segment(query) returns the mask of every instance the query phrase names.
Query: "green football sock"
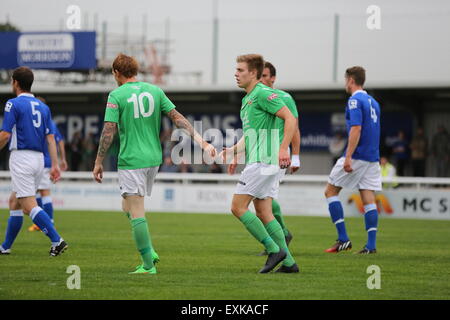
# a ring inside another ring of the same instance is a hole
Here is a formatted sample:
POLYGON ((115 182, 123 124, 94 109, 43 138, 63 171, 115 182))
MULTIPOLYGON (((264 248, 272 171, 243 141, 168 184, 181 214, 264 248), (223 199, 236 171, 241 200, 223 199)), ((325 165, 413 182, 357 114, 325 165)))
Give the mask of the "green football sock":
POLYGON ((281 208, 278 202, 274 199, 272 201, 272 208, 273 214, 276 219, 282 228, 283 232, 286 237, 289 233, 288 229, 286 227, 283 217, 281 213, 281 208))
POLYGON ((284 234, 280 225, 277 221, 276 219, 275 219, 265 225, 265 227, 268 233, 272 239, 276 242, 279 247, 284 249, 286 251, 287 255, 283 262, 283 265, 288 266, 292 266, 295 262, 286 244, 285 238, 284 234))
POLYGON ((146 269, 150 269, 154 266, 152 257, 151 252, 152 247, 150 235, 146 218, 137 218, 135 219, 131 219, 132 234, 136 243, 136 246, 141 255, 145 270, 146 269))
POLYGON ((275 241, 270 237, 268 233, 260 219, 254 214, 249 211, 248 210, 245 214, 240 217, 240 220, 251 234, 260 242, 264 245, 265 249, 270 253, 275 253, 279 251, 279 247, 275 241))

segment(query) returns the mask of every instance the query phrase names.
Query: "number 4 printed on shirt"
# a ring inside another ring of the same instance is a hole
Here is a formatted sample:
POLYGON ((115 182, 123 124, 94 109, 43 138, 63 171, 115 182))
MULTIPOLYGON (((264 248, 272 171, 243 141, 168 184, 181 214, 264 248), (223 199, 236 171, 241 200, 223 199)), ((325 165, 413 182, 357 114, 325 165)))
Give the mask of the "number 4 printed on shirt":
POLYGON ((371 99, 369 99, 370 107, 371 117, 374 123, 376 123, 378 119, 375 109, 372 106, 371 99))

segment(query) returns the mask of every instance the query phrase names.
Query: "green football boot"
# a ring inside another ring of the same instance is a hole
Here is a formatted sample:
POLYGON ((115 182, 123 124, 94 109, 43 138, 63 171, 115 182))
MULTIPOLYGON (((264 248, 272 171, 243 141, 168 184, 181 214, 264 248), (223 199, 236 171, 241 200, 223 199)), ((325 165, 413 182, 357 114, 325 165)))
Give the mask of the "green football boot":
POLYGON ((156 267, 154 267, 148 270, 149 269, 145 269, 143 265, 138 265, 140 266, 137 266, 135 271, 128 273, 131 274, 157 274, 156 267))

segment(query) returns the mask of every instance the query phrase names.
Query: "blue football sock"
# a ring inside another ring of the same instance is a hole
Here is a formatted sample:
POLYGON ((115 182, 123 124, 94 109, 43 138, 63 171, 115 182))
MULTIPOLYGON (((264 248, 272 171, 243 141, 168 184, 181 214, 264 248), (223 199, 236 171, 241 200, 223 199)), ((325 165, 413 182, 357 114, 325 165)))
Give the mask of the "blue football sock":
POLYGON ((365 216, 364 214, 365 223, 365 227, 368 234, 368 240, 366 246, 367 249, 372 250, 376 249, 376 239, 378 220, 378 213, 377 208, 375 204, 364 205, 365 216))
POLYGON ((334 195, 334 197, 327 198, 327 201, 329 205, 329 210, 332 221, 335 225, 337 230, 338 236, 338 240, 343 241, 348 241, 349 239, 346 230, 344 219, 344 214, 342 205, 338 197, 334 195))
POLYGON ((61 238, 55 229, 49 218, 48 214, 41 208, 37 206, 37 207, 33 208, 30 213, 30 217, 33 221, 41 230, 41 231, 49 237, 52 243, 52 245, 54 245, 58 244, 61 238))
POLYGON ((36 194, 36 199, 38 206, 42 208, 43 207, 41 194, 38 192, 36 194))
POLYGON ((11 247, 19 232, 22 226, 23 220, 23 214, 22 210, 11 210, 10 212, 10 216, 8 220, 7 228, 6 232, 5 241, 1 244, 2 248, 6 250, 11 248, 11 247))
POLYGON ((52 223, 54 224, 53 214, 53 210, 52 199, 50 196, 44 196, 46 197, 42 197, 42 201, 43 209, 48 215, 52 223))

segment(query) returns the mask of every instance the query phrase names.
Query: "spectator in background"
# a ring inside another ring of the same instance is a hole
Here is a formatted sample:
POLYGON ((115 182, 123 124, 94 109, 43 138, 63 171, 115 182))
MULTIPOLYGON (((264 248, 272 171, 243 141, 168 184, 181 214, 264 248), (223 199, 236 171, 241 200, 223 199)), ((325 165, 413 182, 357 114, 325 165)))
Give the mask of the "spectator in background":
POLYGON ((405 174, 405 168, 408 162, 409 158, 409 145, 406 139, 405 134, 401 129, 398 133, 398 135, 397 140, 393 143, 392 148, 392 154, 394 157, 396 161, 397 172, 399 176, 404 176, 405 174))
POLYGON ((413 176, 420 177, 424 177, 425 175, 426 161, 428 145, 427 139, 424 133, 423 128, 419 127, 416 134, 412 140, 410 146, 413 171, 413 176))
POLYGON ((159 172, 178 172, 178 168, 173 162, 170 155, 168 155, 164 157, 164 159, 163 163, 160 167, 159 172))
POLYGON ((395 188, 399 185, 398 184, 395 180, 396 176, 396 168, 390 163, 389 162, 387 157, 385 156, 381 156, 380 160, 381 174, 382 178, 389 178, 394 180, 391 182, 383 182, 382 186, 384 190, 385 189, 395 188))
POLYGON ((449 134, 444 126, 440 125, 438 128, 437 133, 433 136, 431 150, 435 160, 436 173, 437 177, 445 177, 448 175, 448 171, 450 158, 450 138, 449 134))
POLYGON ((95 138, 93 133, 91 133, 87 135, 83 141, 83 147, 82 158, 84 170, 88 171, 92 171, 94 166, 94 162, 96 157, 97 145, 95 142, 95 138))
POLYGON ((115 135, 115 136, 107 154, 108 155, 109 169, 111 171, 117 171, 118 165, 118 157, 120 149, 120 142, 119 135, 115 135))
POLYGON ((213 162, 209 168, 209 173, 223 173, 223 171, 222 167, 218 164, 214 162, 214 164, 213 162))
POLYGON ((338 159, 343 156, 343 154, 345 147, 347 143, 347 139, 345 137, 342 132, 336 132, 334 136, 332 138, 330 142, 329 148, 329 152, 330 152, 333 158, 332 159, 332 167, 333 167, 338 159))
POLYGON ((385 156, 389 159, 390 156, 392 151, 391 149, 391 145, 388 145, 387 140, 387 139, 386 135, 381 132, 380 145, 380 154, 383 155, 387 155, 385 156))
POLYGON ((9 160, 9 152, 8 148, 2 148, 4 149, 0 150, 0 170, 8 170, 9 168, 8 164, 9 160))
POLYGON ((174 144, 174 143, 171 139, 172 130, 170 129, 166 129, 162 131, 160 135, 161 146, 162 148, 163 154, 169 154, 171 151, 174 144))
POLYGON ((192 173, 193 171, 192 166, 186 162, 187 161, 182 160, 179 166, 178 171, 180 173, 192 173))
POLYGON ((83 143, 81 135, 81 131, 76 131, 78 132, 75 132, 69 145, 70 155, 70 170, 73 171, 79 171, 81 162, 82 160, 82 153, 83 143))
POLYGON ((211 166, 207 165, 204 159, 202 159, 202 164, 198 164, 193 166, 194 168, 194 172, 197 173, 209 173, 210 167, 211 166))

